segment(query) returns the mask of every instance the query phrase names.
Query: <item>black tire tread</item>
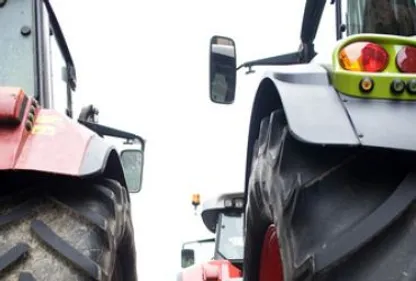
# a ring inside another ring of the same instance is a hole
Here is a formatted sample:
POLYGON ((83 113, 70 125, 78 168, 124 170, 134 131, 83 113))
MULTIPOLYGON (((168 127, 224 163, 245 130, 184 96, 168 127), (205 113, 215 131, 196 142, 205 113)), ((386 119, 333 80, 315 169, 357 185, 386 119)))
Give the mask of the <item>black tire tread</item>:
POLYGON ((262 120, 259 135, 253 156, 252 171, 250 176, 246 212, 246 246, 244 270, 245 281, 257 281, 262 240, 268 225, 273 224, 277 226, 285 276, 285 280, 346 281, 389 280, 414 280, 416 275, 416 240, 409 234, 416 232, 416 210, 412 205, 414 194, 409 187, 405 196, 413 197, 405 199, 394 194, 400 191, 400 184, 408 173, 414 170, 415 154, 380 149, 337 147, 326 147, 302 143, 290 134, 283 111, 279 110, 262 120), (395 208, 388 207, 389 201, 393 200, 395 195, 395 208), (381 217, 386 218, 382 224, 381 217))
POLYGON ((22 272, 19 276, 19 281, 36 281, 32 274, 27 272, 22 272))
POLYGON ((130 221, 126 194, 124 187, 112 180, 104 180, 96 181, 73 179, 56 179, 50 183, 37 188, 24 190, 11 196, 0 196, 0 201, 5 204, 0 205, 0 281, 10 281, 25 280, 50 281, 85 281, 89 280, 110 281, 116 261, 118 245, 124 239, 125 224, 130 221))

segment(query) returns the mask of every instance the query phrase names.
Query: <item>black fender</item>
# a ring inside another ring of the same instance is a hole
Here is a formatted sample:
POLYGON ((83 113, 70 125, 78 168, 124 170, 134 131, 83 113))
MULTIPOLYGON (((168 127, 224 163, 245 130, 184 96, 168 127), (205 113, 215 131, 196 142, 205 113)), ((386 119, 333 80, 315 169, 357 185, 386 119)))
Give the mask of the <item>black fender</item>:
POLYGON ((93 135, 90 140, 86 148, 79 171, 79 176, 84 177, 88 177, 101 176, 115 180, 119 182, 123 186, 127 188, 127 186, 121 161, 118 153, 115 147, 107 142, 101 137, 97 135, 93 135))
POLYGON ((247 187, 250 173, 252 154, 252 148, 258 135, 261 119, 270 115, 273 110, 280 109, 284 110, 290 132, 299 141, 320 145, 337 145, 360 146, 416 151, 416 131, 414 127, 416 116, 416 102, 404 102, 381 100, 374 100, 354 98, 338 93, 331 84, 328 72, 323 66, 312 63, 277 67, 271 71, 266 73, 259 85, 252 108, 247 151, 246 174, 245 186, 247 187))

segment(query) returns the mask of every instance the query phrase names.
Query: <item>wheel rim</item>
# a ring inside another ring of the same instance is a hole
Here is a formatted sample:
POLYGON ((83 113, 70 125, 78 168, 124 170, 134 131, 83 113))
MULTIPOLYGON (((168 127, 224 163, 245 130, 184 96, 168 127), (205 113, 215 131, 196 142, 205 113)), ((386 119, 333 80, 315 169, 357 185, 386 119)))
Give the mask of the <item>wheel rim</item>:
POLYGON ((281 259, 279 245, 276 228, 274 225, 270 225, 268 228, 264 238, 262 247, 260 263, 259 272, 259 281, 283 281, 283 274, 282 261, 281 259))

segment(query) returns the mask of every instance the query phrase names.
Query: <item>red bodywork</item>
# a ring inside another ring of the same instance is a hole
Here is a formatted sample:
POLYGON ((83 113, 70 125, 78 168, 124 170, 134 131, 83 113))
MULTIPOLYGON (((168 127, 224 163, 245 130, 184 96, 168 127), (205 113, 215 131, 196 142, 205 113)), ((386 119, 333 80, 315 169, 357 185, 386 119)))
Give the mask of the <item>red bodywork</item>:
POLYGON ((242 271, 230 263, 228 260, 212 260, 205 263, 197 265, 192 266, 185 269, 182 273, 182 281, 225 281, 231 278, 237 278, 242 277, 242 271))
POLYGON ((95 133, 80 125, 75 121, 53 110, 49 110, 40 108, 35 100, 26 96, 20 88, 14 88, 0 87, 0 170, 30 170, 47 172, 66 175, 78 175, 83 161, 84 154, 91 139, 95 133))

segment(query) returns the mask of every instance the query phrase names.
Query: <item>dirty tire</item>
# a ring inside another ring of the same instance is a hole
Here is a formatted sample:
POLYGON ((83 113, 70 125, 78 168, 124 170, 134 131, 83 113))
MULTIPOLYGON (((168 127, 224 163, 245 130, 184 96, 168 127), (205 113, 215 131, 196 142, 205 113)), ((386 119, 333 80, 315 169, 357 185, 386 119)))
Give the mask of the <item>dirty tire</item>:
MULTIPOLYGON (((416 160, 415 154, 379 149, 340 147, 327 147, 302 143, 290 135, 283 111, 275 111, 261 122, 260 132, 254 149, 252 167, 249 183, 245 219, 245 240, 244 281, 259 281, 259 274, 263 261, 261 261, 263 239, 269 226, 276 225, 283 270, 283 280, 290 281, 316 280, 321 281, 361 281, 376 280, 380 281, 395 280, 399 281, 416 280, 416 208, 412 203, 416 197, 416 177, 413 173, 416 160)), ((280 281, 275 275, 260 281, 280 281)))
MULTIPOLYGON (((10 190, 4 192, 0 199, 0 281, 11 281, 88 281, 92 280, 107 281, 136 281, 135 269, 131 272, 124 272, 124 266, 135 267, 135 256, 128 196, 126 189, 116 182, 108 179, 92 181, 66 178, 42 179, 32 175, 31 184, 27 180, 23 186, 16 184, 11 190, 21 190, 17 193, 10 193, 10 190), (122 252, 123 245, 133 245, 133 250, 122 252), (127 265, 121 265, 118 259, 124 259, 127 265), (130 255, 130 259, 125 258, 130 255)), ((14 179, 8 178, 8 174, 2 174, 1 178, 7 178, 12 185, 14 179)), ((20 175, 25 178, 30 176, 20 175)))

